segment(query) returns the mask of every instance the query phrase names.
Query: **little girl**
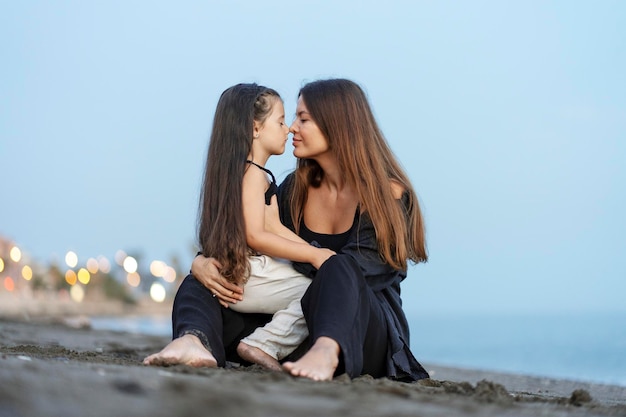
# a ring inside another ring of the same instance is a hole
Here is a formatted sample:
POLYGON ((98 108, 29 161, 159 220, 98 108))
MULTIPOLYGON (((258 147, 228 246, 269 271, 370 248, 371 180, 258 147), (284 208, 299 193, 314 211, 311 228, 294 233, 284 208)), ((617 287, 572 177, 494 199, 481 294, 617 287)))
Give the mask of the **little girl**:
POLYGON ((200 211, 199 241, 204 256, 216 258, 221 265, 221 273, 229 282, 244 287, 243 301, 228 304, 216 293, 220 302, 238 312, 274 314, 272 320, 241 341, 236 351, 243 359, 271 369, 282 370, 279 361, 298 347, 308 334, 301 307, 300 300, 311 280, 296 272, 289 261, 307 262, 318 268, 328 258, 333 255, 334 251, 313 247, 285 227, 270 231, 265 228, 265 205, 269 205, 277 188, 274 176, 265 166, 269 156, 283 154, 289 130, 286 124, 282 99, 276 91, 256 84, 238 84, 224 91, 217 105, 207 157, 200 211))

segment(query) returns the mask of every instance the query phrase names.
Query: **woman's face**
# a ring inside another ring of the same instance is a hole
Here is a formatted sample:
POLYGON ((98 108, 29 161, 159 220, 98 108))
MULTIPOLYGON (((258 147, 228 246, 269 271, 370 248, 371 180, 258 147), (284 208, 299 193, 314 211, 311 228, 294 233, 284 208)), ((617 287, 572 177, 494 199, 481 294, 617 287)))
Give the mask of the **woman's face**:
POLYGON ((315 122, 311 117, 302 98, 299 96, 296 111, 296 117, 289 130, 293 135, 294 156, 298 158, 315 159, 329 151, 329 146, 328 142, 315 122))

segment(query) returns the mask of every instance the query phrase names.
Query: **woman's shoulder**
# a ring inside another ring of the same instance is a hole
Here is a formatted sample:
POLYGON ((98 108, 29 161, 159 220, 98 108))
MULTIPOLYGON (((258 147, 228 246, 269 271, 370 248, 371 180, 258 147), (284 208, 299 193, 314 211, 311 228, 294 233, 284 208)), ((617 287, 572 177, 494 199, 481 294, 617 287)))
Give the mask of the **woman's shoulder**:
POLYGON ((393 198, 402 204, 406 210, 410 210, 412 206, 413 197, 412 199, 411 189, 407 188, 402 184, 398 181, 390 178, 390 185, 392 193, 393 198))
POLYGON ((291 172, 290 172, 280 184, 279 187, 280 192, 283 192, 292 188, 293 184, 295 180, 295 170, 291 172))
POLYGON ((295 181, 295 171, 288 174, 278 187, 277 196, 278 194, 279 205, 285 204, 289 201, 295 181))
POLYGON ((396 200, 400 200, 403 196, 407 190, 406 189, 401 183, 394 179, 390 179, 389 181, 391 190, 393 196, 396 200))
POLYGON ((289 173, 286 178, 282 181, 278 187, 277 195, 280 215, 281 217, 281 222, 287 227, 293 230, 293 222, 291 218, 290 206, 290 202, 293 185, 295 177, 295 170, 294 172, 289 173))

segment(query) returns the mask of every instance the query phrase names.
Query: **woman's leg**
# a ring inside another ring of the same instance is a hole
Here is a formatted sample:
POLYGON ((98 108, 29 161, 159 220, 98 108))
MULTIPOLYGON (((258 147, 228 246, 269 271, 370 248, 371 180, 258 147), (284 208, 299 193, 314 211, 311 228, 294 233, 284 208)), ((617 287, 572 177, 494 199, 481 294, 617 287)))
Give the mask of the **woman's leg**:
POLYGON ((294 375, 303 376, 315 379, 331 379, 336 370, 346 372, 351 378, 366 373, 375 377, 386 376, 387 341, 387 328, 382 309, 374 294, 363 277, 360 268, 350 256, 337 255, 330 258, 323 264, 302 300, 303 309, 313 346, 300 360, 292 363, 285 363, 285 368, 294 375))
POLYGON ((175 298, 172 312, 173 340, 160 352, 149 356, 144 360, 144 364, 155 365, 163 365, 184 364, 192 366, 223 367, 227 360, 236 362, 241 360, 235 351, 239 341, 260 326, 264 325, 272 317, 264 314, 242 314, 223 308, 209 290, 189 274, 180 285, 175 298))
POLYGON ((224 366, 225 362, 224 345, 222 341, 223 328, 222 317, 219 303, 206 288, 190 274, 183 281, 177 292, 174 302, 172 313, 172 328, 173 340, 161 351, 146 358, 143 363, 151 365, 162 365, 183 364, 200 367, 205 366, 209 367, 224 366))
POLYGON ((223 330, 221 307, 218 300, 212 295, 210 291, 191 275, 188 275, 181 284, 175 298, 172 311, 172 332, 173 338, 178 338, 186 334, 192 334, 198 337, 207 350, 211 352, 221 367, 225 360, 224 345, 222 340, 223 330))

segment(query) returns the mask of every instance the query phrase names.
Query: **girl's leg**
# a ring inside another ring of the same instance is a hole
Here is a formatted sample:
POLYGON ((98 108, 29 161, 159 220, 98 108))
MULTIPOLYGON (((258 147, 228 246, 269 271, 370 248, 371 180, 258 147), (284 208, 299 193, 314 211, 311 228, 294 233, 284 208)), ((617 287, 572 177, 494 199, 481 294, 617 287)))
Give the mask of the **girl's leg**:
POLYGON ((278 260, 265 256, 256 256, 250 258, 251 272, 250 277, 244 288, 244 300, 231 306, 233 310, 242 311, 262 311, 266 313, 274 313, 271 321, 264 326, 258 328, 248 336, 242 339, 237 350, 242 358, 270 369, 282 370, 278 362, 296 349, 306 338, 308 333, 302 310, 300 301, 311 281, 294 270, 289 262, 278 260))
MULTIPOLYGON (((299 298, 292 301, 285 309, 277 311, 273 316, 271 321, 264 326, 258 328, 251 334, 240 341, 248 346, 259 349, 277 361, 281 360, 290 354, 307 338, 308 334, 307 326, 302 312, 301 301, 299 298)), ((304 286, 302 293, 307 289, 304 286)))
POLYGON ((243 300, 229 306, 232 310, 242 313, 258 313, 273 314, 288 307, 293 300, 300 300, 311 280, 294 270, 289 261, 276 259, 263 255, 249 257, 250 267, 250 276, 244 287, 243 300))

